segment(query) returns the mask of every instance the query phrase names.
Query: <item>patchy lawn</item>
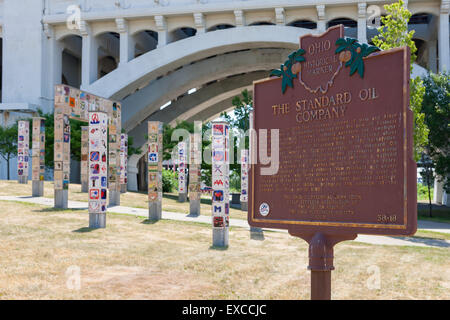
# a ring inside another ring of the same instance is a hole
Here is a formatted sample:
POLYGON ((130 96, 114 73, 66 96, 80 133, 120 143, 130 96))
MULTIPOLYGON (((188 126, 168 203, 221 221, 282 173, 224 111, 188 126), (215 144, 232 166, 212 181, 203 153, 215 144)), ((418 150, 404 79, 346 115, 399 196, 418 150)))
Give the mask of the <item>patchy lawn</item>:
MULTIPOLYGON (((307 270, 307 243, 285 233, 265 232, 265 241, 251 240, 246 229, 230 228, 230 247, 225 250, 211 249, 211 227, 207 225, 164 220, 154 223, 136 217, 107 213, 107 229, 93 230, 87 228, 88 216, 85 210, 58 210, 30 204, 2 201, 2 209, 0 213, 0 299, 309 299, 310 274, 307 270), (80 287, 77 291, 78 271, 80 275, 80 287)), ((345 242, 336 246, 332 288, 332 299, 450 299, 450 250, 443 248, 380 246, 349 242, 345 242)))

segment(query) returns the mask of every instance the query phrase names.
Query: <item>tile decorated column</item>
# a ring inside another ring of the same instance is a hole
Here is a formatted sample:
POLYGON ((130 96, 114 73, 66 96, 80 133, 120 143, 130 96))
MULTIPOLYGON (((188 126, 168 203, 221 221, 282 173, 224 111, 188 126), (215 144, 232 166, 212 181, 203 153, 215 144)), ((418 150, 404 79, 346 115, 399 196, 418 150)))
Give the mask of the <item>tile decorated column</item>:
POLYGON ((107 176, 108 162, 107 139, 108 117, 106 113, 96 111, 94 112, 89 112, 89 191, 88 195, 89 221, 89 228, 106 228, 106 223, 107 199, 108 181, 107 176))
POLYGON ((218 247, 227 247, 229 240, 229 161, 228 146, 229 126, 228 122, 220 120, 212 122, 212 200, 212 217, 213 237, 212 235, 213 246, 218 247))
POLYGON ((200 215, 201 191, 201 154, 202 150, 201 131, 201 121, 200 124, 200 130, 190 135, 190 144, 189 149, 190 153, 189 170, 189 193, 190 211, 190 215, 195 216, 200 215))
POLYGON ((81 159, 80 170, 81 192, 88 192, 88 164, 89 142, 89 127, 87 126, 82 126, 81 129, 81 159))
POLYGON ((243 149, 242 151, 241 149, 241 193, 240 198, 241 210, 246 211, 248 210, 248 178, 249 160, 248 162, 249 153, 247 149, 243 149))
POLYGON ((20 120, 22 121, 18 121, 18 154, 17 158, 18 174, 18 183, 23 184, 27 184, 28 180, 29 155, 29 122, 25 120, 20 120))
POLYGON ((178 202, 186 202, 187 200, 186 174, 187 153, 186 142, 182 141, 183 142, 179 142, 178 147, 178 194, 179 192, 178 202))
POLYGON ((123 133, 120 136, 120 186, 121 190, 119 191, 124 194, 127 190, 127 182, 128 153, 128 135, 123 133))
POLYGON ((120 205, 120 155, 119 157, 120 149, 121 115, 121 106, 115 102, 107 102, 111 107, 111 115, 108 119, 109 136, 109 140, 108 144, 109 148, 109 158, 108 179, 109 201, 109 206, 116 206, 120 205))
POLYGON ((163 126, 162 122, 156 121, 149 121, 148 124, 148 184, 149 220, 160 220, 162 215, 162 161, 163 151, 162 138, 163 126))
POLYGON ((41 117, 33 117, 32 142, 32 197, 42 197, 44 194, 44 184, 45 162, 45 119, 41 117))

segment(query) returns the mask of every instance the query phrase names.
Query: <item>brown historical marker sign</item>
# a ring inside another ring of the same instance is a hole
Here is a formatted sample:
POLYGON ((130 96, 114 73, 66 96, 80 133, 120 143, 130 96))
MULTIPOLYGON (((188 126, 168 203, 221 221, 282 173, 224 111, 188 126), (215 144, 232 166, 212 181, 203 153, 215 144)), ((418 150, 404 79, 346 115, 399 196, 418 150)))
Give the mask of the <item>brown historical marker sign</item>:
MULTIPOLYGON (((309 267, 311 274, 311 299, 331 299, 331 272, 333 268, 333 246, 340 241, 356 239, 357 233, 387 235, 410 235, 415 233, 417 226, 416 164, 413 159, 413 115, 409 107, 410 52, 408 48, 399 48, 381 52, 376 47, 358 43, 356 39, 344 38, 344 29, 341 25, 329 29, 322 35, 305 35, 300 40, 300 49, 292 53, 281 67, 270 74, 278 77, 254 82, 254 104, 253 127, 259 135, 261 129, 267 131, 268 152, 279 152, 278 170, 264 176, 260 162, 253 159, 249 177, 249 203, 248 220, 250 225, 255 227, 287 229, 291 235, 303 238, 309 243, 309 267), (279 151, 271 146, 271 134, 279 134, 279 151)), ((257 143, 252 139, 252 154, 255 154, 256 145, 264 145, 265 141, 257 143)))
POLYGON ((267 129, 270 153, 270 131, 279 129, 279 169, 275 175, 261 175, 261 163, 252 165, 249 177, 249 224, 256 227, 288 229, 290 233, 308 239, 318 232, 335 235, 377 234, 394 235, 409 235, 415 233, 417 226, 416 199, 416 165, 413 159, 413 116, 409 106, 410 53, 408 47, 384 51, 343 37, 343 26, 337 26, 318 36, 308 35, 300 38, 300 50, 292 54, 279 71, 272 72, 278 76, 254 82, 254 130, 267 129))

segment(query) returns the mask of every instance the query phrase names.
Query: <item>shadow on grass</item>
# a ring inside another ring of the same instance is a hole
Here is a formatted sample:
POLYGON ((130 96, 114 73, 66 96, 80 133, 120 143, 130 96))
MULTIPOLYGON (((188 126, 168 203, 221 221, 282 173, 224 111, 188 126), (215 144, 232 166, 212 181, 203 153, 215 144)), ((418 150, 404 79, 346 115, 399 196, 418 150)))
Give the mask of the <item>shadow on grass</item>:
POLYGON ((211 245, 209 248, 209 250, 224 251, 226 251, 228 248, 228 246, 222 247, 211 245))
POLYGON ((55 208, 51 207, 53 208, 45 208, 33 210, 33 212, 59 212, 76 211, 81 211, 89 209, 87 208, 71 208, 65 209, 59 208, 55 208))
POLYGON ((141 224, 146 224, 150 225, 155 224, 161 220, 156 220, 146 219, 142 221, 141 224))
POLYGON ((96 228, 83 227, 78 229, 72 231, 72 232, 79 233, 85 233, 97 230, 96 228))

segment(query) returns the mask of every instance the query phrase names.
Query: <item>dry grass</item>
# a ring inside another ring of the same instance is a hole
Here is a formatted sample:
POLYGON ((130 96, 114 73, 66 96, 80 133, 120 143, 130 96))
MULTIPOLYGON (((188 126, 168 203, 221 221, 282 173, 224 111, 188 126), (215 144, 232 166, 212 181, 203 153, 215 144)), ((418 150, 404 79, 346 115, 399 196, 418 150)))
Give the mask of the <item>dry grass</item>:
MULTIPOLYGON (((12 181, 0 180, 0 195, 31 196, 32 192, 32 183, 30 180, 27 185, 17 183, 17 181, 12 181)), ((148 208, 148 198, 146 193, 140 192, 128 192, 121 195, 121 205, 124 206, 142 208, 148 208)), ((177 202, 178 194, 174 193, 164 194, 163 203, 163 211, 169 211, 189 214, 189 202, 181 203, 177 202)), ((81 185, 77 184, 69 184, 69 199, 77 201, 88 201, 88 194, 81 192, 81 185)), ((211 202, 210 198, 204 197, 201 201, 201 214, 211 216, 211 202)), ((44 184, 44 197, 53 198, 54 196, 53 182, 45 181, 44 184)), ((230 208, 230 218, 247 219, 247 213, 235 208, 230 208)))
MULTIPOLYGON (((302 240, 291 237, 284 233, 266 232, 264 241, 250 240, 248 231, 237 228, 230 229, 230 247, 226 250, 211 249, 211 226, 163 220, 153 224, 139 218, 108 213, 107 228, 102 230, 91 230, 87 228, 88 218, 86 211, 59 211, 35 205, 2 201, 0 217, 0 298, 5 299, 309 299, 309 273, 306 269, 307 263, 307 246, 302 240), (66 272, 70 266, 79 266, 81 273, 81 290, 68 290, 66 272)), ((336 269, 333 273, 333 299, 450 299, 450 251, 443 248, 429 248, 378 246, 348 242, 337 245, 335 252, 335 263, 336 269), (367 285, 376 270, 380 271, 381 289, 369 289, 367 285)))

